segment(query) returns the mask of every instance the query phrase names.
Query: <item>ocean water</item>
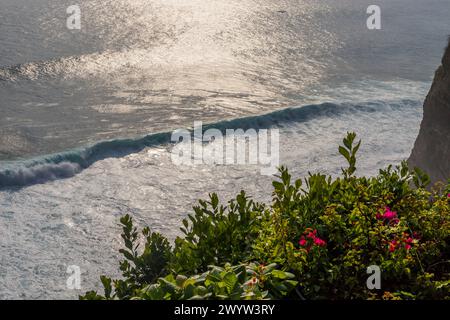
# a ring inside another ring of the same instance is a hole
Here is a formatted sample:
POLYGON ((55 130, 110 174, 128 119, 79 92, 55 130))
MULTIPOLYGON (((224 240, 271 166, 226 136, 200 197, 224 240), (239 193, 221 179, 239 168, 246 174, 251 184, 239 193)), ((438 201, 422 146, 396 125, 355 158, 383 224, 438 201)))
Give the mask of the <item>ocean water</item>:
POLYGON ((119 216, 128 213, 134 217, 139 226, 147 225, 172 239, 178 235, 180 222, 198 199, 216 191, 225 202, 243 188, 257 200, 270 201, 272 177, 261 175, 259 167, 251 165, 219 165, 177 166, 171 160, 170 132, 179 128, 192 127, 194 120, 234 128, 276 129, 280 130, 280 163, 288 166, 296 178, 305 176, 308 171, 338 174, 345 163, 337 153, 337 145, 348 130, 356 131, 362 141, 357 174, 376 174, 378 167, 398 163, 409 156, 420 126, 423 102, 450 32, 450 0, 381 0, 382 30, 366 29, 366 10, 372 1, 358 0, 255 1, 249 0, 80 0, 82 28, 76 31, 66 29, 66 8, 73 3, 65 0, 0 0, 0 298, 71 299, 88 290, 100 288, 99 274, 117 275, 118 251, 121 246, 119 216), (69 290, 66 285, 68 265, 79 265, 82 272, 81 290, 69 290))

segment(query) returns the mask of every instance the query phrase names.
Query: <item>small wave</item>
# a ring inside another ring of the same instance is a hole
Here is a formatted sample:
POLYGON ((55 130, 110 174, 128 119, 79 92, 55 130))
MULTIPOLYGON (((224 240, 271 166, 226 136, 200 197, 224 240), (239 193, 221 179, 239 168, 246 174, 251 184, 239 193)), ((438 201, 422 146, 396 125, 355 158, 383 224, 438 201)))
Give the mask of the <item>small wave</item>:
POLYGON ((0 188, 22 187, 29 185, 43 183, 53 180, 71 177, 100 160, 113 157, 118 158, 129 154, 138 152, 147 147, 162 144, 170 141, 170 133, 158 133, 135 139, 121 139, 101 142, 85 148, 80 148, 70 151, 48 155, 24 161, 17 161, 7 164, 5 168, 0 169, 0 188))
POLYGON ((81 167, 79 164, 70 162, 63 162, 59 163, 37 164, 31 167, 21 167, 14 170, 7 170, 0 172, 0 187, 23 186, 31 184, 35 184, 44 183, 50 180, 72 177, 77 173, 81 171, 81 167))
MULTIPOLYGON (((162 132, 134 139, 120 139, 100 142, 91 146, 70 151, 40 157, 24 161, 17 161, 6 164, 4 168, 0 168, 0 188, 6 188, 23 187, 29 185, 43 183, 57 179, 69 178, 87 168, 97 161, 108 158, 117 158, 139 152, 148 147, 171 143, 171 132, 162 132)), ((218 129, 225 133, 225 129, 241 129, 246 130, 251 128, 256 129, 288 126, 292 123, 304 122, 321 117, 336 118, 344 114, 354 115, 358 113, 388 112, 400 112, 404 109, 420 105, 421 101, 407 100, 402 100, 395 102, 384 102, 380 101, 357 104, 345 103, 338 104, 334 103, 326 103, 285 109, 262 115, 234 119, 203 125, 203 131, 213 128, 218 129)))
POLYGON ((104 77, 119 70, 124 67, 129 67, 135 64, 143 63, 148 53, 145 49, 127 49, 129 50, 115 51, 108 50, 72 56, 60 57, 47 60, 35 61, 4 67, 0 67, 0 81, 38 80, 39 79, 49 77, 68 79, 80 78, 81 79, 94 76, 100 76, 104 77))

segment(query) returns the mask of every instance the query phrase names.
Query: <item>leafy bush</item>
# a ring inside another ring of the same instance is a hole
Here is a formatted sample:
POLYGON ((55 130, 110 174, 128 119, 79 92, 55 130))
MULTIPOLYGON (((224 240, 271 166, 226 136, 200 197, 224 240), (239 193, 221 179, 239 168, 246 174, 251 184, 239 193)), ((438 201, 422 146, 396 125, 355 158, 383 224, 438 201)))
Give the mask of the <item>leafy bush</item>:
POLYGON ((263 205, 254 202, 246 196, 245 192, 241 191, 239 195, 226 206, 220 205, 217 194, 211 194, 209 201, 199 201, 199 206, 194 207, 194 215, 188 215, 188 220, 184 218, 181 230, 185 235, 184 239, 179 237, 175 240, 174 257, 171 267, 178 272, 193 273, 206 271, 208 265, 223 265, 227 263, 236 264, 251 260, 253 250, 251 245, 259 235, 261 223, 268 214, 263 205))
POLYGON ((171 274, 164 278, 160 278, 157 283, 149 285, 141 290, 136 298, 141 299, 161 300, 164 299, 182 300, 189 299, 193 300, 204 299, 256 299, 279 298, 284 296, 296 286, 297 282, 291 279, 296 277, 292 274, 277 270, 275 264, 267 266, 253 264, 234 266, 226 263, 224 268, 214 266, 210 266, 208 271, 200 275, 196 275, 188 277, 180 275, 176 276, 171 274))
POLYGON ((273 182, 273 202, 270 207, 255 203, 242 192, 226 206, 220 205, 217 195, 211 194, 209 201, 202 201, 184 221, 182 231, 185 236, 176 239, 173 249, 164 237, 145 228, 142 233, 145 241, 142 253, 138 253, 138 234, 129 215, 121 219, 125 249, 120 250, 126 259, 119 264, 124 279, 116 280, 101 276, 105 292, 104 297, 90 291, 81 299, 278 299, 282 298, 303 299, 449 299, 450 281, 450 182, 446 185, 436 185, 432 191, 426 190, 430 179, 419 169, 410 170, 404 161, 396 167, 389 166, 374 177, 356 177, 356 155, 361 142, 355 143, 356 134, 349 133, 338 150, 348 162, 348 167, 342 170, 342 176, 335 179, 321 174, 310 174, 304 179, 294 181, 286 168, 280 167, 278 180, 273 182), (381 290, 369 290, 366 285, 368 266, 377 265, 381 271, 381 290))
POLYGON ((311 299, 323 298, 338 299, 383 297, 384 292, 402 293, 403 297, 426 298, 448 298, 449 288, 449 262, 450 208, 447 190, 442 194, 428 192, 425 188, 430 179, 418 169, 410 172, 405 162, 393 169, 390 165, 386 170, 381 170, 378 176, 371 178, 353 176, 356 169, 355 155, 360 143, 353 147, 355 135, 350 133, 338 151, 349 161, 349 169, 343 169, 343 178, 332 179, 323 175, 315 174, 305 179, 306 189, 301 189, 302 181, 298 180, 291 184, 291 177, 286 168, 281 168, 280 181, 274 182, 274 199, 271 218, 264 229, 264 233, 254 246, 260 261, 275 261, 296 274, 304 296, 311 299), (370 291, 365 285, 367 277, 366 268, 372 265, 378 265, 382 272, 382 292, 370 291))

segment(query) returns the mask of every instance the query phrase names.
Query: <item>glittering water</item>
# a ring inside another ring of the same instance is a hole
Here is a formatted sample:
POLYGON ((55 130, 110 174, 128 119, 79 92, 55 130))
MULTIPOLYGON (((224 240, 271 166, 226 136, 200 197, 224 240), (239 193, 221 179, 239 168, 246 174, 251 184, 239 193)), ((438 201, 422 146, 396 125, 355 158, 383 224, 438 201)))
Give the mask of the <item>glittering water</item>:
POLYGON ((225 119, 240 118, 245 124, 259 128, 275 127, 281 131, 281 162, 289 166, 297 177, 309 171, 321 171, 337 175, 342 162, 335 147, 347 130, 355 130, 363 140, 359 174, 374 174, 379 166, 397 162, 408 156, 418 130, 422 112, 421 104, 441 55, 449 29, 450 4, 448 0, 417 0, 377 1, 382 9, 382 31, 370 31, 365 27, 366 9, 372 2, 361 0, 276 1, 236 0, 81 0, 82 30, 70 31, 65 28, 66 8, 73 3, 66 0, 0 0, 0 196, 0 298, 75 298, 79 292, 66 289, 67 265, 79 265, 83 273, 81 292, 97 287, 99 274, 115 274, 120 243, 118 218, 125 213, 132 214, 141 226, 148 225, 172 238, 178 234, 179 223, 196 199, 214 191, 228 199, 243 188, 259 200, 270 200, 270 177, 259 175, 259 169, 251 166, 215 166, 177 167, 170 160, 170 143, 140 143, 140 137, 192 125, 194 120, 212 123, 225 119), (85 146, 94 146, 87 165, 82 151, 85 146), (274 115, 263 115, 286 107, 301 108, 274 115), (105 149, 98 141, 113 140, 105 149), (58 162, 62 156, 69 162, 58 162), (251 114, 257 118, 244 119, 251 114))

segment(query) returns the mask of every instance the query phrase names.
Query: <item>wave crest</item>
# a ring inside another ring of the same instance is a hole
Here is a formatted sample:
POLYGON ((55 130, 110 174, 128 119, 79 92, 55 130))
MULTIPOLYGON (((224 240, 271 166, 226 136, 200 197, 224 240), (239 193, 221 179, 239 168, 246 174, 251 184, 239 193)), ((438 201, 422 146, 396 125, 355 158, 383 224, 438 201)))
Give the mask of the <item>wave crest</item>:
MULTIPOLYGON (((43 183, 53 180, 72 177, 97 161, 108 158, 117 158, 142 151, 144 148, 171 143, 171 132, 157 133, 134 139, 120 139, 100 142, 85 148, 81 148, 66 152, 40 157, 25 161, 18 161, 7 164, 5 168, 0 168, 0 188, 23 187, 29 185, 43 183)), ((303 122, 320 117, 336 118, 346 114, 354 115, 360 113, 385 112, 400 112, 404 109, 419 105, 422 101, 406 100, 402 100, 395 102, 384 102, 380 101, 357 104, 344 103, 340 104, 328 103, 285 109, 262 115, 240 118, 204 125, 203 131, 214 128, 225 132, 226 129, 254 129, 289 126, 290 123, 303 122)))

